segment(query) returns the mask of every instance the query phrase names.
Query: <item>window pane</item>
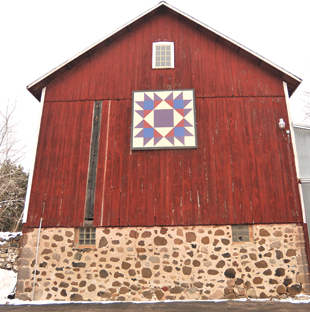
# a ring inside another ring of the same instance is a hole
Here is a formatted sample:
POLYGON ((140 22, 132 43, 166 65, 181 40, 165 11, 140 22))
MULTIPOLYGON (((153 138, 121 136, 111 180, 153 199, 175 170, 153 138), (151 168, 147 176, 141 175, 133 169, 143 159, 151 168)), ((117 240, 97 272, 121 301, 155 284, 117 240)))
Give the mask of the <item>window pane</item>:
POLYGON ((173 46, 172 44, 174 43, 161 43, 157 42, 159 43, 154 43, 155 47, 153 51, 153 63, 154 68, 162 68, 160 67, 167 68, 173 66, 172 61, 173 46))
POLYGON ((94 228, 79 228, 78 239, 79 237, 78 241, 79 245, 95 245, 96 237, 96 229, 94 228))
POLYGON ((247 225, 233 225, 232 228, 232 236, 233 242, 250 242, 249 226, 247 225))

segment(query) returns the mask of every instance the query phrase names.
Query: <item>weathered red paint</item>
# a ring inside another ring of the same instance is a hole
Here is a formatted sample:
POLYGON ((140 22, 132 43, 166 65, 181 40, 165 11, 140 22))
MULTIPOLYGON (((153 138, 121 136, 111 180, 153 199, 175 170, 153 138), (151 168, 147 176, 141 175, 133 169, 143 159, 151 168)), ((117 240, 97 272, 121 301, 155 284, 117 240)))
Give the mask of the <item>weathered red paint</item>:
POLYGON ((89 148, 93 102, 59 102, 57 103, 45 102, 42 117, 38 148, 29 208, 28 218, 26 226, 38 226, 41 217, 43 217, 43 226, 61 226, 71 224, 82 227, 83 223, 87 174, 87 166, 89 154, 89 148))
POLYGON ((75 67, 67 74, 47 86, 27 226, 38 226, 40 217, 44 216, 43 226, 83 226, 93 101, 103 100, 98 162, 94 220, 94 226, 136 226, 261 223, 302 222, 301 210, 291 141, 284 131, 279 130, 277 126, 280 117, 288 121, 282 80, 169 14, 163 13, 125 36, 80 65, 75 67), (195 89, 198 149, 178 150, 130 151, 132 90, 159 90, 163 89, 195 89), (153 41, 173 41, 175 45, 175 69, 152 70, 152 45, 153 41))

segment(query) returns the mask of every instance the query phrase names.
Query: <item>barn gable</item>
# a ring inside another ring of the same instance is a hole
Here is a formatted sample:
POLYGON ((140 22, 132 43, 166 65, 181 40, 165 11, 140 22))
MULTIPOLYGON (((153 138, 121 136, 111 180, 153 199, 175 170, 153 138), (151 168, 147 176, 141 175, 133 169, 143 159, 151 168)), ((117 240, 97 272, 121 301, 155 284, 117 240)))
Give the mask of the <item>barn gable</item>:
POLYGON ((84 61, 91 58, 99 52, 111 46, 112 43, 116 42, 126 36, 134 30, 146 24, 155 17, 163 13, 169 14, 185 24, 192 29, 196 29, 200 33, 217 42, 228 48, 272 73, 276 76, 280 78, 288 84, 289 95, 291 95, 302 81, 297 77, 266 59, 254 52, 208 26, 202 23, 183 12, 162 1, 158 5, 126 24, 122 27, 83 51, 71 59, 65 62, 53 70, 29 85, 27 87, 30 92, 39 100, 41 96, 41 91, 45 86, 84 61))

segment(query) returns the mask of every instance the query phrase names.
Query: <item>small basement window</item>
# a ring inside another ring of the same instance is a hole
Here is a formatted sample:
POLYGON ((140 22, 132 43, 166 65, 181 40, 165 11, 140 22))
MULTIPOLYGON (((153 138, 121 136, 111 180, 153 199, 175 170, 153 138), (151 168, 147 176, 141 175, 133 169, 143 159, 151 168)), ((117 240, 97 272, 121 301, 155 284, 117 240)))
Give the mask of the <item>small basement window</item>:
POLYGON ((232 225, 232 237, 233 243, 238 243, 251 242, 253 239, 252 227, 248 225, 232 225))
POLYGON ((153 52, 152 67, 153 69, 168 68, 174 68, 174 43, 172 42, 154 42, 153 45, 153 52))
POLYGON ((77 242, 79 246, 95 246, 96 244, 96 228, 92 227, 83 227, 85 228, 80 228, 78 229, 77 242))

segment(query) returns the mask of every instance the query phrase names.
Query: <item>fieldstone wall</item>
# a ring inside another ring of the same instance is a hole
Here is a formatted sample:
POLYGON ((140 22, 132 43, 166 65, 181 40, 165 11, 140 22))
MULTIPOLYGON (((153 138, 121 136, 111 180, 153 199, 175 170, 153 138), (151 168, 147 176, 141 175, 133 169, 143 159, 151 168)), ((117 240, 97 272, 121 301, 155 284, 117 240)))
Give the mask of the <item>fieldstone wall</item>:
MULTIPOLYGON (((69 301, 92 300, 128 301, 210 299, 259 298, 283 298, 307 291, 309 278, 303 231, 301 226, 293 224, 279 224, 275 225, 253 225, 253 242, 232 244, 231 226, 162 227, 142 228, 96 228, 96 246, 92 248, 79 248, 75 243, 75 228, 56 228, 42 229, 40 243, 34 296, 34 300, 64 300, 69 301)), ((21 256, 17 287, 17 298, 25 300, 31 299, 38 229, 23 234, 21 256)))
MULTIPOLYGON (((2 269, 11 270, 17 273, 18 269, 18 264, 20 253, 20 242, 21 232, 17 233, 8 233, 7 235, 3 235, 2 234, 3 238, 0 238, 0 268, 2 269)), ((8 232, 4 233, 5 234, 8 232)))

